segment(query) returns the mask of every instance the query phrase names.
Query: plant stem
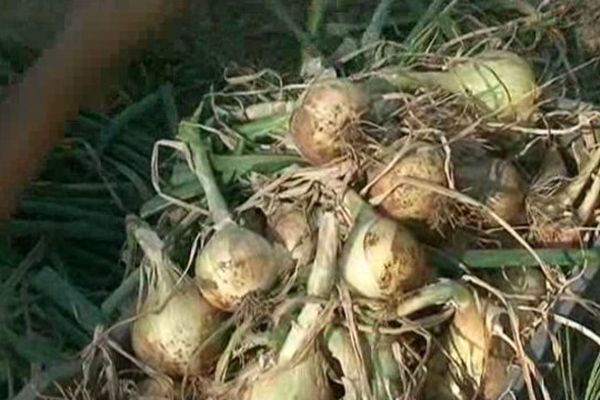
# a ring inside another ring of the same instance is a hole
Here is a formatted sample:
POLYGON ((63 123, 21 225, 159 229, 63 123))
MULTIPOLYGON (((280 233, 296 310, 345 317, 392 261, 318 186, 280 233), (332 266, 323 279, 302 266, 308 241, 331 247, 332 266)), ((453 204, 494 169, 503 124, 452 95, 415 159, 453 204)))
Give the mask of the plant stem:
POLYGON ((188 145, 192 155, 194 171, 204 190, 205 194, 213 220, 216 225, 220 225, 226 221, 233 221, 230 212, 217 184, 209 159, 207 149, 195 128, 183 122, 180 129, 179 138, 188 145))
POLYGON ((461 283, 447 279, 442 279, 436 283, 424 287, 418 290, 415 294, 399 303, 396 309, 396 315, 402 317, 431 306, 445 304, 452 299, 459 309, 466 307, 472 304, 473 298, 471 292, 461 283))
MULTIPOLYGON (((312 296, 327 297, 332 290, 335 283, 337 261, 338 239, 338 232, 337 221, 333 213, 325 213, 322 218, 320 224, 318 238, 318 246, 316 252, 315 259, 308 282, 308 295, 312 296)), ((308 303, 302 309, 295 323, 288 334, 280 352, 278 362, 282 364, 291 360, 301 348, 307 337, 318 323, 324 306, 318 303, 308 303)))

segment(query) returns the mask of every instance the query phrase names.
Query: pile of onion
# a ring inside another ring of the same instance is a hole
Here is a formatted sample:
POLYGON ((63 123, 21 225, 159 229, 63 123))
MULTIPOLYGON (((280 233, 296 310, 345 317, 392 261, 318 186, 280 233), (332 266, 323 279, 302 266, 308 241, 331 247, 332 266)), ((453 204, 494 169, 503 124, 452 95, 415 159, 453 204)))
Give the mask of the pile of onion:
POLYGON ((355 292, 365 297, 376 299, 391 299, 403 292, 417 288, 426 283, 432 274, 426 263, 424 249, 408 229, 398 222, 379 214, 355 192, 348 189, 343 196, 343 202, 351 217, 353 225, 350 234, 343 247, 340 262, 340 268, 342 277, 355 292))
POLYGON ((408 152, 397 159, 394 154, 386 156, 382 165, 370 171, 371 179, 376 179, 370 188, 369 193, 383 211, 388 215, 400 221, 423 221, 430 227, 437 225, 444 216, 445 206, 447 198, 429 190, 412 185, 398 183, 399 178, 406 177, 420 179, 427 182, 442 186, 447 186, 445 167, 445 155, 442 149, 421 141, 411 143, 408 152))
POLYGON ((493 336, 494 325, 498 323, 497 317, 500 312, 487 300, 479 297, 477 293, 463 283, 445 279, 440 280, 417 291, 398 305, 396 311, 400 318, 431 306, 451 304, 455 310, 452 321, 440 341, 440 346, 428 361, 429 369, 423 389, 423 398, 427 400, 461 400, 475 398, 486 400, 495 400, 506 390, 508 381, 508 367, 514 354, 504 342, 493 336))
POLYGON ((222 313, 210 305, 202 296, 193 280, 182 274, 169 258, 165 251, 164 244, 156 234, 144 223, 130 218, 129 222, 134 235, 145 254, 143 272, 147 282, 147 292, 138 312, 138 317, 133 323, 131 336, 132 346, 137 357, 160 372, 176 377, 198 374, 218 356, 224 347, 223 337, 213 337, 224 318, 222 313))
MULTIPOLYGON (((325 360, 316 343, 310 341, 310 335, 321 322, 320 319, 325 305, 318 302, 308 302, 302 309, 291 328, 280 350, 275 367, 267 371, 249 384, 242 396, 246 400, 279 400, 284 399, 307 400, 333 400, 334 396, 327 377, 325 360)), ((316 253, 307 285, 307 295, 324 300, 328 299, 335 284, 338 248, 338 231, 337 222, 333 213, 325 213, 320 222, 316 253)))
POLYGON ((225 311, 233 311, 238 307, 244 297, 254 292, 266 291, 272 287, 289 260, 283 252, 260 235, 235 223, 228 209, 225 201, 216 183, 205 146, 195 129, 181 131, 180 138, 187 143, 192 156, 194 171, 204 190, 214 224, 215 231, 208 242, 196 257, 195 266, 196 281, 203 295, 214 306, 225 311))
POLYGON ((360 86, 344 79, 329 79, 313 83, 303 95, 300 104, 292 115, 290 129, 294 142, 301 154, 310 162, 316 165, 325 164, 341 156, 345 147, 349 145, 356 145, 361 139, 360 123, 369 111, 369 96, 360 86))
POLYGON ((463 94, 474 101, 484 112, 493 114, 496 119, 513 121, 528 121, 537 108, 536 102, 540 92, 533 69, 525 59, 512 52, 495 50, 484 52, 472 58, 458 62, 445 71, 416 72, 397 67, 389 67, 379 72, 379 76, 383 77, 402 89, 412 89, 420 86, 441 88, 451 92, 463 94))

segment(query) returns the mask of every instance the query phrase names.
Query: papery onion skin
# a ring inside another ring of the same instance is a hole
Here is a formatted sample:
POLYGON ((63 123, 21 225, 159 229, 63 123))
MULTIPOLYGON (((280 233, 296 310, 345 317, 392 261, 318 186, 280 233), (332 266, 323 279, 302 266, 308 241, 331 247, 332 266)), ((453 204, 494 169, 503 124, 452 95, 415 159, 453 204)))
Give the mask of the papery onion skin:
POLYGON ((269 235, 275 241, 280 242, 291 255, 294 260, 302 265, 307 264, 313 256, 315 248, 315 236, 306 212, 302 209, 289 204, 280 204, 273 214, 268 217, 269 235))
MULTIPOLYGON (((436 226, 444 216, 446 198, 432 191, 411 185, 403 184, 398 184, 398 178, 407 177, 421 179, 430 183, 442 186, 447 186, 445 167, 445 156, 443 150, 432 147, 424 142, 414 142, 415 150, 404 156, 384 175, 379 178, 371 187, 370 192, 371 197, 385 196, 379 206, 386 214, 401 221, 424 221, 429 226, 436 226)), ((375 177, 388 166, 387 161, 380 169, 371 173, 375 177)))
POLYGON ((341 273, 343 278, 354 291, 365 297, 376 299, 389 299, 406 291, 414 289, 422 285, 430 279, 431 273, 426 263, 424 250, 420 243, 414 238, 410 231, 394 220, 380 216, 375 215, 366 222, 360 222, 353 230, 343 247, 340 262, 341 273))
POLYGON ((292 115, 290 126, 291 134, 295 144, 303 157, 313 164, 318 165, 328 163, 341 155, 345 145, 357 141, 361 135, 359 125, 362 118, 367 114, 369 107, 368 96, 356 85, 349 81, 340 79, 331 79, 318 82, 309 87, 300 105, 292 115))
POLYGON ((154 313, 167 297, 162 295, 146 300, 140 310, 140 317, 133 323, 131 340, 135 354, 146 363, 156 369, 174 377, 189 374, 198 374, 218 356, 224 347, 224 342, 221 338, 210 342, 201 352, 197 352, 200 345, 218 329, 224 318, 223 314, 209 304, 201 295, 197 287, 192 281, 185 282, 159 311, 154 313))
POLYGON ((240 227, 232 222, 224 225, 216 232, 196 258, 195 265, 196 281, 203 295, 213 306, 226 311, 233 311, 238 307, 244 296, 255 292, 269 289, 276 281, 282 268, 286 263, 285 257, 263 237, 247 229, 240 227))
POLYGON ((508 367, 514 355, 511 349, 501 340, 493 336, 493 325, 497 323, 498 310, 486 298, 480 298, 474 290, 462 283, 441 278, 439 281, 421 289, 397 304, 398 317, 402 317, 434 305, 452 304, 456 310, 447 331, 443 335, 428 364, 429 368, 426 381, 423 387, 423 399, 428 400, 459 400, 470 399, 495 400, 506 390, 508 382, 508 367))
MULTIPOLYGON (((518 223, 523 221, 525 217, 525 201, 527 185, 516 167, 506 160, 491 157, 483 158, 473 162, 457 163, 455 167, 455 181, 458 189, 464 193, 480 201, 489 208, 498 216, 508 223, 518 223)), ((490 216, 486 216, 483 222, 487 226, 498 226, 498 222, 490 216)))
POLYGON ((292 365, 289 369, 283 369, 275 374, 268 374, 260 377, 251 383, 242 397, 243 400, 333 400, 334 396, 326 374, 325 365, 325 361, 318 351, 312 349, 307 356, 296 365, 292 365))

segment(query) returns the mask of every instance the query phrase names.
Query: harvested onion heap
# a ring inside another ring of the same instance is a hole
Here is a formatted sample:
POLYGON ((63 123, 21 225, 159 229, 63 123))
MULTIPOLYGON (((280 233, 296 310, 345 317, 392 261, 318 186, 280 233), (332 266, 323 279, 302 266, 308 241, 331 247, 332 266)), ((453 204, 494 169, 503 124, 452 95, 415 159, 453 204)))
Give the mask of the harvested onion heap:
POLYGON ((258 234, 235 223, 215 181, 206 150, 196 129, 184 129, 180 135, 182 140, 187 143, 192 154, 194 171, 204 190, 215 227, 215 232, 196 258, 195 265, 196 281, 203 295, 214 306, 225 311, 235 311, 245 296, 270 289, 279 277, 282 270, 289 262, 284 253, 258 234))
POLYGON ((495 400, 505 391, 509 381, 508 370, 513 354, 512 349, 493 335, 495 327, 500 325, 497 317, 500 311, 487 300, 479 297, 477 293, 463 283, 444 279, 423 288, 399 304, 396 311, 400 318, 431 306, 451 304, 455 307, 454 315, 449 327, 441 339, 441 348, 437 349, 429 361, 430 368, 423 388, 425 400, 461 400, 475 398, 486 400, 495 400))
POLYGON ((387 79, 399 88, 410 89, 421 86, 430 87, 438 87, 453 93, 459 93, 471 99, 484 111, 492 114, 496 119, 511 121, 511 120, 526 121, 530 119, 537 108, 536 103, 540 90, 537 85, 535 74, 528 62, 516 54, 508 51, 486 51, 470 59, 458 62, 445 71, 416 72, 396 67, 389 67, 380 71, 379 75, 387 79))
POLYGON ((212 336, 224 320, 222 313, 210 305, 202 296, 194 282, 179 271, 169 258, 163 244, 154 231, 138 220, 129 219, 134 235, 144 252, 145 257, 144 271, 148 285, 146 296, 138 311, 138 317, 133 324, 131 338, 133 348, 137 356, 143 361, 160 372, 176 377, 199 374, 214 361, 225 345, 222 338, 212 336))

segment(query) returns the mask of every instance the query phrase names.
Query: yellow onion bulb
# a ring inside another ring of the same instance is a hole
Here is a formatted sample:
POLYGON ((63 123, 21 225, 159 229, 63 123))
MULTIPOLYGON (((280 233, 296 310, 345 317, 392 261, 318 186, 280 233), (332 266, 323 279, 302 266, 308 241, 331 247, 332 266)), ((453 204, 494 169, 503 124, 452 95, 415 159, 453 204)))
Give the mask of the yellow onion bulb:
POLYGON ((310 86, 305 93, 298 108, 293 113, 290 124, 291 135, 300 153, 312 164, 319 165, 327 163, 342 155, 344 146, 359 140, 361 134, 359 126, 362 118, 367 114, 369 107, 368 97, 359 86, 349 81, 340 79, 331 79, 318 82, 310 86))
POLYGON ((192 157, 191 166, 203 189, 216 230, 203 249, 195 257, 195 276, 197 285, 204 296, 213 306, 226 311, 234 311, 240 304, 244 297, 255 292, 267 290, 275 283, 282 269, 286 267, 286 260, 278 249, 260 235, 235 223, 232 218, 215 178, 206 147, 196 131, 184 125, 188 129, 182 129, 179 136, 187 145, 192 157))
POLYGON ((132 346, 135 353, 141 360, 159 371, 171 376, 181 376, 200 373, 223 350, 224 340, 216 338, 207 341, 219 327, 224 317, 220 311, 212 307, 202 296, 197 287, 190 278, 181 275, 176 268, 164 254, 160 239, 151 231, 137 232, 137 236, 141 238, 140 242, 148 259, 144 270, 148 279, 148 289, 144 300, 138 310, 138 317, 133 323, 131 337, 132 346))
POLYGON ((379 75, 383 77, 401 89, 413 89, 420 86, 441 88, 453 93, 459 93, 473 100, 482 111, 493 114, 496 119, 508 121, 528 121, 537 109, 537 99, 541 91, 536 82, 536 76, 531 66, 525 59, 513 52, 497 50, 484 52, 474 57, 455 64, 445 71, 421 72, 409 71, 403 68, 395 67, 390 67, 380 71, 379 75))
POLYGON ((268 371, 264 376, 260 376, 249 385, 241 399, 248 400, 279 400, 283 399, 306 400, 334 400, 334 395, 328 380, 325 361, 322 355, 316 350, 312 350, 298 364, 283 368, 279 371, 272 372, 268 371))
POLYGON ((389 299, 399 294, 416 288, 424 284, 430 277, 430 271, 426 263, 424 250, 421 244, 417 241, 409 230, 396 221, 379 215, 373 211, 363 211, 352 228, 351 232, 342 249, 340 264, 341 275, 347 284, 357 293, 365 297, 376 299, 389 299))
POLYGON ((239 226, 232 222, 227 222, 215 233, 195 260, 195 269, 196 281, 204 297, 214 306, 222 310, 233 311, 238 307, 245 296, 255 292, 260 292, 269 289, 276 281, 282 268, 286 263, 286 259, 280 251, 262 236, 248 229, 239 226))
MULTIPOLYGON (((447 186, 445 167, 445 156, 442 149, 433 147, 424 142, 417 142, 414 149, 395 163, 391 169, 378 179, 370 188, 370 196, 377 199, 381 196, 383 198, 379 206, 386 214, 401 221, 423 221, 430 226, 434 226, 444 217, 445 205, 447 198, 427 189, 407 184, 398 184, 398 178, 407 177, 421 179, 430 183, 442 186, 447 186)), ((388 167, 391 157, 379 169, 372 172, 373 177, 378 177, 383 170, 388 167)))

